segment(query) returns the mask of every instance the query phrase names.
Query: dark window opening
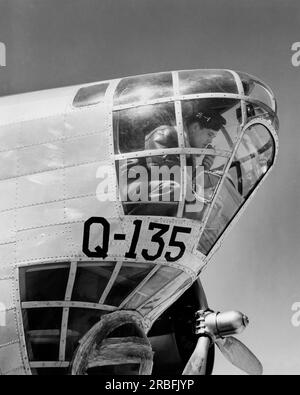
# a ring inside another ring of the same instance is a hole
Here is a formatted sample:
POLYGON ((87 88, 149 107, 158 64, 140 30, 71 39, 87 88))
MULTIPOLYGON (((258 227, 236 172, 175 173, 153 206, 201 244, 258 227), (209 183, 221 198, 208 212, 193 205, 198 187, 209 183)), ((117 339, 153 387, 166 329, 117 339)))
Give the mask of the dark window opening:
POLYGON ((106 84, 101 84, 93 85, 81 88, 77 93, 74 99, 73 104, 74 107, 82 107, 97 104, 103 100, 107 89, 109 85, 108 83, 104 83, 106 84))
POLYGON ((106 312, 101 310, 93 309, 71 308, 69 313, 68 330, 67 338, 66 359, 70 360, 79 344, 79 340, 97 323, 99 322, 102 316, 108 312, 106 312))
POLYGON ((136 268, 131 266, 127 267, 126 266, 122 267, 112 289, 111 290, 105 302, 110 305, 119 306, 122 301, 138 286, 151 271, 155 265, 148 264, 144 266, 138 265, 136 268))
POLYGON ((62 316, 62 308, 38 308, 36 309, 27 309, 27 317, 28 321, 26 330, 27 340, 30 345, 31 357, 33 361, 52 361, 58 360, 61 324, 62 316))
POLYGON ((26 291, 26 295, 23 299, 23 301, 51 301, 64 300, 66 289, 69 273, 69 267, 50 269, 45 269, 40 266, 39 267, 32 269, 26 271, 25 277, 26 291))
POLYGON ((110 278, 114 268, 115 264, 110 264, 110 266, 92 266, 78 267, 72 296, 72 300, 77 301, 83 301, 93 303, 99 303, 100 298, 110 278))

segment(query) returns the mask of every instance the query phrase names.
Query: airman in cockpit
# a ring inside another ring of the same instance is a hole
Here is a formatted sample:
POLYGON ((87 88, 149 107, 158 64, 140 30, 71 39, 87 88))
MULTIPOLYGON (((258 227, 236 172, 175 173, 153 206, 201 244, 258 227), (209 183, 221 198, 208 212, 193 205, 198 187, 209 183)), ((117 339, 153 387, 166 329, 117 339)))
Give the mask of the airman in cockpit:
MULTIPOLYGON (((207 112, 200 112, 185 119, 185 143, 186 147, 205 149, 213 148, 212 143, 218 132, 226 123, 225 118, 221 116, 218 112, 211 111, 207 112)), ((137 181, 132 180, 128 186, 128 191, 146 188, 145 182, 148 184, 146 189, 150 189, 149 195, 146 201, 164 201, 164 195, 169 196, 179 196, 181 186, 179 181, 169 179, 153 179, 151 177, 143 181, 140 177, 137 181)), ((178 135, 175 126, 162 125, 157 127, 148 134, 145 139, 145 150, 155 151, 173 148, 178 148, 178 135)), ((180 158, 179 154, 158 155, 147 157, 148 158, 131 159, 129 164, 127 161, 127 169, 133 170, 134 166, 139 166, 146 167, 147 171, 152 175, 151 169, 153 166, 175 168, 175 165, 180 170, 180 158)), ((190 174, 191 182, 194 186, 196 182, 195 172, 196 166, 202 165, 205 171, 210 171, 216 156, 204 154, 194 154, 192 155, 187 155, 186 165, 193 170, 190 174), (198 156, 197 165, 194 159, 198 156)), ((165 210, 169 212, 171 206, 171 213, 174 207, 171 201, 170 206, 164 204, 164 210, 161 205, 157 204, 157 210, 161 211, 165 210)), ((134 205, 130 208, 136 213, 145 208, 134 205)), ((206 175, 206 185, 209 189, 211 176, 206 175)), ((164 215, 162 211, 160 215, 164 215)), ((151 207, 152 212, 154 207, 151 207)))
MULTIPOLYGON (((218 132, 226 123, 226 119, 217 112, 211 111, 209 112, 200 112, 187 118, 185 122, 186 126, 186 145, 195 148, 213 148, 212 143, 218 132)), ((177 132, 174 126, 163 125, 158 127, 146 136, 145 143, 145 150, 152 150, 174 148, 178 147, 178 141, 177 132)), ((202 164, 205 170, 209 170, 213 163, 214 157, 210 155, 204 155, 203 157, 202 164)), ((168 164, 168 156, 161 158, 164 164, 168 164)), ((159 157, 155 157, 154 161, 159 160, 159 157)))

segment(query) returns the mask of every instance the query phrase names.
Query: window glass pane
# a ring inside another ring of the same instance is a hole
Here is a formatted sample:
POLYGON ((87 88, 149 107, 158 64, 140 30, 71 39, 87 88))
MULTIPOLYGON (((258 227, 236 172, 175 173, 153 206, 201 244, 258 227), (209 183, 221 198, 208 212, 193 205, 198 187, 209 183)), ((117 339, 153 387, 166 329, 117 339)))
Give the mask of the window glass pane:
POLYGON ((82 301, 94 303, 99 303, 100 298, 110 278, 114 268, 115 264, 109 262, 109 266, 90 266, 79 267, 77 270, 72 297, 72 300, 77 301, 82 301))
POLYGON ((274 159, 274 151, 275 151, 273 139, 268 130, 263 125, 257 124, 248 129, 245 133, 237 150, 235 158, 227 174, 223 184, 218 194, 207 223, 198 245, 198 250, 204 254, 208 254, 211 249, 238 211, 245 201, 256 187, 272 164, 274 159))
POLYGON ((206 99, 201 99, 182 101, 182 112, 187 146, 194 148, 204 148, 231 151, 238 136, 240 129, 241 119, 238 118, 238 110, 240 107, 240 100, 208 98, 206 99))
POLYGON ((88 330, 100 320, 102 315, 108 313, 103 311, 94 309, 76 308, 71 308, 69 312, 68 330, 70 330, 70 334, 74 337, 80 337, 85 334, 88 330))
POLYGON ((131 293, 150 272, 153 269, 154 265, 150 264, 145 265, 143 264, 137 264, 136 267, 130 266, 122 266, 118 276, 108 296, 105 301, 105 304, 107 304, 115 306, 119 306, 122 301, 131 293))
POLYGON ((227 178, 222 186, 215 203, 204 231, 202 235, 199 243, 198 248, 202 253, 207 254, 223 231, 234 216, 238 209, 242 204, 244 200, 231 183, 227 178))
POLYGON ((120 197, 123 203, 125 213, 131 215, 145 215, 176 216, 178 204, 181 198, 181 174, 180 159, 179 155, 162 155, 160 156, 145 157, 135 159, 121 160, 116 162, 116 167, 118 176, 119 184, 120 197))
POLYGON ((272 109, 273 106, 271 98, 269 92, 261 85, 257 83, 255 83, 253 89, 250 94, 251 98, 252 98, 261 102, 265 104, 270 108, 272 109))
POLYGON ((165 286, 174 280, 178 276, 182 273, 182 271, 173 267, 165 266, 161 266, 158 271, 154 273, 154 274, 143 286, 133 297, 126 305, 126 309, 135 309, 143 303, 153 296, 165 286))
POLYGON ((186 195, 186 202, 183 217, 195 220, 202 221, 208 207, 213 198, 220 181, 228 160, 227 158, 205 154, 200 155, 191 155, 187 157, 186 195))
POLYGON ((59 348, 59 339, 60 337, 58 332, 55 337, 52 334, 48 336, 44 335, 38 338, 34 337, 30 337, 31 343, 32 357, 31 361, 53 361, 58 360, 59 348))
POLYGON ((80 107, 92 105, 96 104, 103 100, 107 89, 109 84, 105 83, 106 84, 100 84, 84 87, 79 90, 76 95, 73 102, 73 106, 76 107, 80 107))
POLYGON ((265 104, 270 108, 274 110, 273 106, 272 97, 272 93, 266 88, 258 81, 248 74, 239 72, 244 88, 245 92, 245 94, 249 96, 253 99, 258 100, 265 104))
MULTIPOLYGON (((167 298, 165 294, 164 296, 164 291, 160 292, 159 290, 156 294, 155 297, 150 300, 148 300, 146 304, 142 307, 141 312, 143 315, 147 315, 151 313, 153 309, 157 307, 157 304, 162 305, 167 302, 168 299, 172 299, 176 294, 180 293, 181 290, 186 288, 188 284, 192 284, 190 279, 186 279, 183 283, 181 278, 181 280, 181 284, 176 287, 172 287, 172 291, 171 289, 167 298)), ((173 283, 175 283, 176 279, 175 282, 173 279, 173 283)))
POLYGON ((151 74, 139 76, 125 78, 121 80, 116 90, 114 98, 114 104, 115 106, 142 102, 150 100, 173 96, 172 75, 171 73, 159 73, 155 74, 151 74))
POLYGON ((62 309, 60 308, 34 308, 32 309, 27 309, 28 327, 30 331, 34 330, 57 329, 61 329, 62 309))
POLYGON ((247 103, 246 107, 247 111, 247 121, 249 121, 255 117, 258 117, 263 118, 269 121, 272 125, 276 132, 278 133, 279 125, 278 117, 277 116, 269 107, 262 103, 247 103))
POLYGON ((102 315, 107 314, 107 311, 104 311, 93 309, 75 308, 71 308, 69 312, 68 328, 67 335, 66 360, 71 360, 78 345, 78 341, 101 319, 102 315))
POLYGON ((238 93, 237 85, 233 76, 231 73, 223 70, 192 70, 190 71, 183 71, 179 72, 180 93, 184 95, 190 94, 207 93, 217 93, 221 92, 228 93, 238 93))
POLYGON ((175 111, 173 103, 163 103, 165 104, 160 104, 144 106, 114 112, 114 135, 115 153, 123 153, 139 151, 147 149, 158 149, 165 146, 172 145, 171 147, 178 146, 176 131, 174 127, 176 123, 175 118, 175 111))
POLYGON ((235 160, 233 161, 229 175, 232 174, 241 179, 240 185, 235 184, 241 194, 246 198, 252 191, 273 163, 274 155, 274 150, 275 150, 273 138, 265 127, 259 123, 250 127, 245 133, 236 153, 235 160))
POLYGON ((49 361, 58 359, 61 322, 62 318, 62 308, 38 308, 36 309, 28 309, 23 313, 26 318, 24 327, 27 340, 30 359, 34 361, 49 361))
POLYGON ((198 170, 198 174, 193 176, 193 178, 189 177, 187 179, 187 189, 186 202, 183 217, 195 220, 202 221, 208 207, 209 207, 221 180, 221 176, 217 170, 216 172, 210 171, 203 171, 198 170))
POLYGON ((69 273, 69 267, 63 268, 57 268, 57 267, 53 269, 49 268, 45 269, 44 267, 40 266, 34 269, 27 270, 25 276, 25 280, 26 290, 23 301, 49 301, 64 300, 69 273))

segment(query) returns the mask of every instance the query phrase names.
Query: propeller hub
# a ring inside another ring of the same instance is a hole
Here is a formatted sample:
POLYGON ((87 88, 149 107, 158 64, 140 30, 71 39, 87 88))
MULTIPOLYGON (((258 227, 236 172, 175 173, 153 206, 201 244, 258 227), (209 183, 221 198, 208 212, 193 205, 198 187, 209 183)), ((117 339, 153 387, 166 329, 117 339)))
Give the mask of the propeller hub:
POLYGON ((243 331, 249 323, 249 318, 242 313, 237 311, 230 311, 221 313, 219 312, 214 312, 210 310, 205 311, 201 310, 196 313, 196 334, 209 336, 213 341, 218 338, 220 338, 234 334, 237 334, 243 331))

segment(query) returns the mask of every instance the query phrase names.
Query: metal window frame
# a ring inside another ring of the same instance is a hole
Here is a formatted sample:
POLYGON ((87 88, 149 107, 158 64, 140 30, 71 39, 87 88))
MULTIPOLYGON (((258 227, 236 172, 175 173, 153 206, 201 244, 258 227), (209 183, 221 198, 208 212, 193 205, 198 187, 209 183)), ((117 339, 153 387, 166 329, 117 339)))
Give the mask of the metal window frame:
MULTIPOLYGON (((209 208, 206 212, 203 221, 199 222, 199 226, 198 241, 199 241, 206 225, 213 206, 221 189, 238 147, 245 131, 251 125, 261 122, 270 131, 275 142, 275 155, 274 162, 277 155, 278 147, 278 140, 276 132, 270 123, 261 117, 257 117, 248 122, 247 115, 247 103, 253 103, 270 110, 270 117, 275 121, 277 105, 275 97, 269 86, 255 77, 248 74, 246 75, 255 83, 263 87, 269 96, 273 105, 272 108, 265 103, 252 98, 251 95, 245 95, 244 87, 240 75, 235 70, 223 69, 232 74, 236 84, 238 93, 219 93, 221 92, 181 95, 179 91, 179 71, 172 71, 173 81, 174 95, 167 97, 133 103, 129 105, 117 105, 112 107, 112 112, 125 110, 130 108, 173 102, 175 106, 176 123, 176 127, 178 135, 179 147, 175 148, 159 150, 148 150, 118 154, 113 153, 113 161, 130 158, 137 158, 153 156, 176 154, 180 154, 180 162, 182 166, 183 155, 194 153, 197 154, 207 154, 229 158, 222 173, 221 180, 216 191, 215 191, 209 208), (222 150, 211 150, 184 148, 183 140, 182 107, 182 102, 187 100, 204 99, 212 98, 235 99, 240 101, 242 118, 240 125, 239 132, 232 151, 222 150)), ((197 250, 197 243, 192 252, 206 263, 210 258, 221 243, 219 238, 207 256, 197 250)), ((182 217, 183 209, 182 210, 183 202, 178 209, 178 218, 182 217)), ((253 196, 255 192, 254 190, 248 198, 247 203, 253 196)), ((183 189, 182 194, 185 194, 185 187, 183 182, 181 186, 183 189)), ((240 210, 234 217, 239 217, 240 210)), ((275 164, 273 163, 267 174, 275 164)), ((227 232, 227 227, 223 234, 227 232)))
MULTIPOLYGON (((84 263, 76 261, 64 262, 60 265, 57 262, 52 264, 51 260, 49 263, 37 264, 31 266, 30 264, 23 265, 18 267, 18 273, 17 278, 20 279, 20 271, 21 269, 24 276, 27 271, 31 272, 35 272, 47 270, 52 270, 69 267, 69 273, 65 293, 65 297, 63 301, 31 301, 25 302, 20 300, 20 308, 23 312, 29 309, 44 308, 58 308, 62 309, 62 315, 60 331, 59 348, 59 352, 57 361, 29 361, 29 366, 31 369, 42 368, 64 368, 69 367, 70 362, 65 360, 66 347, 68 324, 69 314, 70 308, 76 308, 91 309, 112 312, 117 311, 119 307, 106 305, 102 303, 94 303, 75 301, 71 301, 72 294, 75 282, 77 268, 85 265, 89 266, 89 262, 84 263)), ((107 265, 108 262, 98 262, 100 263, 91 262, 90 266, 102 266, 102 264, 107 265)), ((118 264, 117 262, 114 269, 115 270, 118 264)), ((23 326, 23 318, 21 322, 23 326)), ((114 281, 110 283, 112 285, 114 281)))
MULTIPOLYGON (((230 231, 238 221, 249 204, 269 174, 273 169, 278 156, 278 147, 279 143, 277 134, 271 123, 263 118, 256 118, 247 123, 242 130, 242 133, 240 137, 239 141, 236 145, 233 155, 229 163, 229 167, 234 159, 235 154, 244 135, 247 130, 252 126, 259 124, 265 127, 269 132, 274 142, 274 155, 272 163, 269 168, 250 195, 248 197, 243 203, 237 212, 228 224, 214 244, 208 254, 206 255, 197 250, 197 243, 192 252, 192 253, 199 257, 203 260, 205 265, 206 265, 215 253, 220 247, 224 241, 225 238, 230 231)), ((199 241, 205 228, 207 222, 211 211, 217 197, 217 195, 212 203, 205 223, 201 231, 199 241)), ((219 192, 225 179, 225 177, 218 189, 219 192)), ((228 170, 224 173, 226 174, 228 170)))
POLYGON ((105 97, 107 93, 108 88, 110 84, 110 81, 103 81, 91 84, 88 84, 80 87, 77 91, 73 99, 72 103, 72 107, 76 109, 79 109, 88 107, 96 105, 105 101, 105 97), (103 95, 99 100, 91 102, 91 103, 84 104, 83 105, 81 101, 79 105, 77 101, 75 104, 76 97, 79 96, 82 91, 87 90, 90 88, 93 88, 97 86, 105 86, 105 90, 103 95))
MULTIPOLYGON (((137 263, 132 261, 122 261, 112 262, 115 266, 110 278, 100 298, 98 303, 83 302, 71 300, 76 277, 77 268, 87 266, 107 266, 110 262, 83 262, 77 261, 64 261, 61 265, 56 261, 50 261, 42 264, 35 262, 20 265, 17 269, 17 277, 19 282, 20 272, 24 278, 27 271, 32 272, 37 272, 47 270, 52 270, 69 267, 69 271, 64 300, 54 301, 22 301, 20 298, 20 311, 25 312, 30 309, 57 308, 62 309, 62 315, 59 332, 59 350, 57 360, 51 361, 36 361, 30 360, 32 356, 28 360, 28 369, 47 368, 68 368, 71 362, 66 360, 66 348, 69 314, 71 308, 78 308, 104 311, 110 313, 121 310, 152 277, 162 266, 167 266, 169 265, 156 264, 147 275, 122 302, 119 306, 112 306, 104 303, 106 298, 114 284, 122 267, 136 267, 137 263)), ((154 297, 151 295, 142 303, 146 303, 154 297)), ((26 345, 24 350, 28 356, 28 350, 26 345)), ((182 275, 183 271, 180 271, 177 277, 182 275)), ((24 324, 22 318, 21 320, 22 327, 24 324)), ((27 330, 25 327, 24 336, 27 330)), ((165 283, 162 288, 166 287, 165 283)))

